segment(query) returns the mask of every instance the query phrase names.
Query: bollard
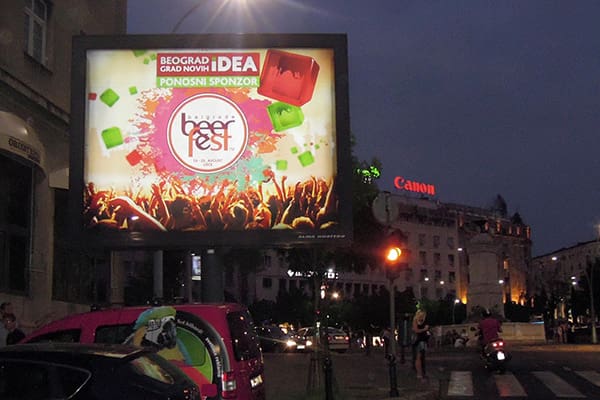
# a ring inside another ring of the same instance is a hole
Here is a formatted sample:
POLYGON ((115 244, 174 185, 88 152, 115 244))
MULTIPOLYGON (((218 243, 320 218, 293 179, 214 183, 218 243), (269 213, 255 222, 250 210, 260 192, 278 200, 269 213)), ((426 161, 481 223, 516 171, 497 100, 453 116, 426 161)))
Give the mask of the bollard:
POLYGON ((325 400, 333 400, 333 392, 332 369, 332 362, 328 354, 324 360, 324 367, 323 365, 325 376, 325 400))
POLYGON ((399 392, 397 386, 396 360, 396 359, 395 355, 391 354, 388 356, 389 366, 390 391, 390 397, 399 397, 399 392))

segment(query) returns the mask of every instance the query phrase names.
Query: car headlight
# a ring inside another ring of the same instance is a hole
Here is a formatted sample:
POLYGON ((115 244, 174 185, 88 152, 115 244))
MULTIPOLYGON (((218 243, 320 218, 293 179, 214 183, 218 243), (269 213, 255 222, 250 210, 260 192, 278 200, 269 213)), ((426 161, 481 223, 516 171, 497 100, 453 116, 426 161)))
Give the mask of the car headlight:
POLYGON ((309 347, 307 346, 312 346, 312 344, 313 344, 311 340, 306 340, 306 346, 309 347))
POLYGON ((294 347, 298 344, 295 341, 291 340, 287 340, 286 345, 288 347, 294 347))

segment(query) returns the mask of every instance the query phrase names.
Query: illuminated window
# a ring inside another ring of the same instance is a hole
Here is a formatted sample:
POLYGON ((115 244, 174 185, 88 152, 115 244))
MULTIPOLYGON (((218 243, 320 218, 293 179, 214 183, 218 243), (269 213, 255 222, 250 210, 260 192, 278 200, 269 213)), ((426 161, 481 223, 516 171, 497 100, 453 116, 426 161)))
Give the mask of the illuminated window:
POLYGON ((48 10, 47 3, 42 0, 25 0, 25 5, 24 9, 25 15, 25 23, 24 27, 25 33, 25 52, 41 64, 46 64, 46 50, 45 52, 46 43, 48 10))

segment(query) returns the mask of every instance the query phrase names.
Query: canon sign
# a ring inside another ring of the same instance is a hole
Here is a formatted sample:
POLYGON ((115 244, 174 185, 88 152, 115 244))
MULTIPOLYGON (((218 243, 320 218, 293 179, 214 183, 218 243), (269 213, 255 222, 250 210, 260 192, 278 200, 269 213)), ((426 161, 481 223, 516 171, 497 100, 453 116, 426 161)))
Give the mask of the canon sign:
POLYGON ((394 180, 394 184, 395 188, 412 192, 426 194, 434 196, 436 192, 435 190, 435 186, 431 184, 427 184, 408 180, 401 176, 396 176, 394 180))

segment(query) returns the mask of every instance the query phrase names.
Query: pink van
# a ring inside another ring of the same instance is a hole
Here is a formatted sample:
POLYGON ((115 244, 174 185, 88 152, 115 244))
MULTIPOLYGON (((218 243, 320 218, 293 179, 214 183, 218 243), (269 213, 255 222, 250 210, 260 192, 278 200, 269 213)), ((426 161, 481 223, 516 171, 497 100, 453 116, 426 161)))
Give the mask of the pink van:
POLYGON ((27 336, 22 342, 128 343, 155 348, 159 354, 184 370, 197 384, 204 399, 217 400, 226 399, 249 400, 265 400, 265 392, 263 379, 264 365, 258 338, 252 319, 247 309, 242 305, 231 303, 218 304, 190 304, 150 307, 129 307, 94 311, 69 316, 50 323, 27 336))

